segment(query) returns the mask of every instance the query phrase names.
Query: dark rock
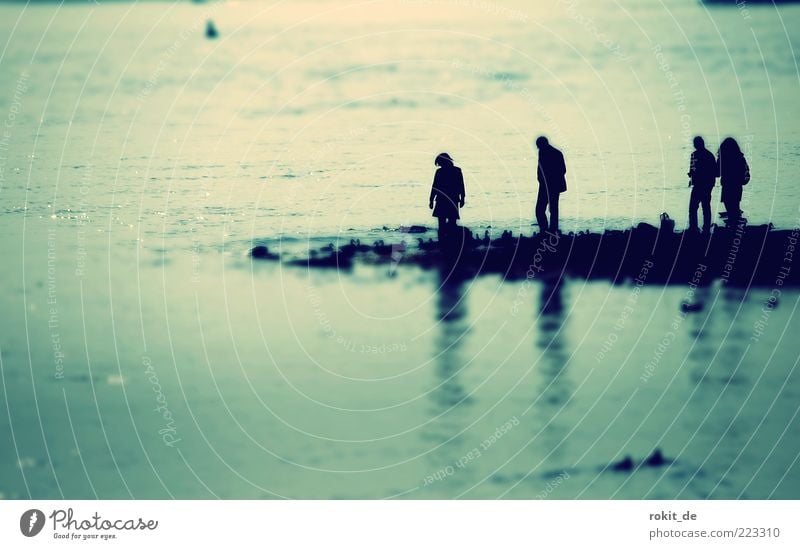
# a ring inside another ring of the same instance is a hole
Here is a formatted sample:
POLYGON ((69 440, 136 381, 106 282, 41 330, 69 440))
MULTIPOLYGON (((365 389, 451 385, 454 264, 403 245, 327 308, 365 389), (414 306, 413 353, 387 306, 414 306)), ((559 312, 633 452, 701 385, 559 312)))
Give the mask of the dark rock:
POLYGON ((615 463, 610 464, 608 467, 609 470, 620 472, 631 472, 634 468, 635 465, 633 459, 629 456, 625 456, 623 459, 615 463))
POLYGON ((268 247, 263 245, 260 245, 253 248, 250 253, 251 257, 257 259, 275 260, 279 259, 279 255, 269 252, 268 247))
POLYGON ((699 312, 703 310, 704 306, 702 302, 691 303, 687 301, 683 301, 681 304, 681 311, 687 313, 695 312, 699 312))
MULTIPOLYGON (((482 239, 476 239, 468 228, 461 227, 443 242, 418 238, 418 245, 411 248, 401 244, 390 245, 379 239, 370 247, 353 240, 337 249, 331 244, 310 253, 309 266, 330 266, 343 259, 387 262, 397 252, 403 253, 403 263, 427 269, 444 266, 449 270, 455 269, 463 275, 498 274, 509 280, 522 280, 534 273, 537 281, 554 276, 627 283, 634 279, 644 284, 677 284, 703 287, 721 279, 729 287, 773 287, 780 272, 783 286, 800 286, 800 268, 781 274, 786 247, 798 236, 790 230, 772 230, 770 225, 754 226, 738 225, 734 228, 717 227, 709 234, 663 230, 643 222, 635 228, 623 231, 612 229, 601 234, 582 232, 575 234, 538 234, 532 237, 516 236, 507 230, 492 241, 486 232, 482 239)), ((703 309, 704 303, 686 301, 680 305, 683 312, 696 312, 703 309)))
POLYGON ((651 467, 659 467, 667 465, 673 462, 672 461, 664 457, 662 451, 659 449, 655 449, 651 455, 642 463, 642 466, 651 467))
POLYGON ((413 225, 409 227, 400 227, 400 232, 414 234, 419 234, 426 233, 428 229, 426 227, 417 225, 413 225))

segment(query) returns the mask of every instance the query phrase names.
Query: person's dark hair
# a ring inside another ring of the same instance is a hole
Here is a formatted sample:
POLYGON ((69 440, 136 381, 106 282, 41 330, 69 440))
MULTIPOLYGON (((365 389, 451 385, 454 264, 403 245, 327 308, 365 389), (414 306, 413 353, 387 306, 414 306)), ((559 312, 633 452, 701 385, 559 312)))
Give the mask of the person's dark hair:
POLYGON ((696 136, 693 141, 694 147, 699 150, 700 149, 704 148, 705 145, 704 140, 701 136, 696 136))
POLYGON ((453 160, 448 153, 444 152, 436 156, 435 162, 435 166, 453 166, 453 160))
POLYGON ((720 145, 719 152, 720 155, 735 156, 741 156, 742 154, 741 150, 736 140, 731 137, 726 137, 720 145))
POLYGON ((544 136, 540 136, 535 141, 537 148, 541 149, 542 148, 549 144, 548 138, 544 136))

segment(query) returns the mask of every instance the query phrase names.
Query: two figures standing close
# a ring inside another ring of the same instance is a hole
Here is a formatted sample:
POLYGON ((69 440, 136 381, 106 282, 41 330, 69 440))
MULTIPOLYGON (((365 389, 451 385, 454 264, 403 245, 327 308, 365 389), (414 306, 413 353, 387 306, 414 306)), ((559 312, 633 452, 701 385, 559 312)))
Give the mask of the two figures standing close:
POLYGON ((750 180, 749 166, 736 140, 730 137, 724 139, 719 148, 717 159, 706 147, 702 137, 696 136, 693 142, 695 149, 691 156, 688 175, 690 179, 689 184, 692 188, 689 206, 689 230, 698 230, 698 219, 697 210, 700 205, 703 211, 703 231, 708 232, 711 225, 711 194, 717 177, 720 177, 722 189, 721 199, 727 211, 722 216, 727 218, 729 223, 735 223, 740 217, 742 213, 740 206, 743 188, 750 180))

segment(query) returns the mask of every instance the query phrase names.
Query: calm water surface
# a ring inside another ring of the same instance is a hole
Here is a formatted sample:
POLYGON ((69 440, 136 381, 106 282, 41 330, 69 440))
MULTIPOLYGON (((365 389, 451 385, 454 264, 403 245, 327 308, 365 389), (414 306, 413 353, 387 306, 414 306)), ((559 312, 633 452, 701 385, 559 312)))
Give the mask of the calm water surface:
POLYGON ((468 176, 464 222, 475 229, 530 231, 535 197, 533 136, 544 132, 566 152, 569 187, 561 202, 567 228, 626 227, 666 211, 683 224, 690 136, 703 132, 712 148, 728 133, 741 141, 754 172, 743 203, 751 222, 796 227, 800 195, 794 183, 800 166, 800 124, 796 112, 800 11, 796 7, 707 10, 696 2, 507 3, 505 11, 443 2, 369 2, 357 4, 309 1, 296 3, 0 5, 2 105, 6 133, 0 149, 1 360, 2 384, 0 495, 7 498, 260 497, 347 498, 797 497, 799 485, 798 401, 796 292, 785 290, 769 309, 770 288, 738 292, 719 285, 691 294, 689 287, 647 288, 584 281, 509 283, 494 277, 445 285, 437 272, 360 266, 348 274, 251 263, 245 255, 254 240, 294 250, 339 238, 394 239, 399 224, 431 224, 426 202, 436 152, 448 150, 468 176), (603 466, 628 454, 639 460, 657 448, 676 461, 672 466, 626 474, 601 473, 603 466), (222 33, 217 41, 204 40, 201 29, 210 17, 222 33), (700 312, 680 313, 685 299, 703 304, 700 312))

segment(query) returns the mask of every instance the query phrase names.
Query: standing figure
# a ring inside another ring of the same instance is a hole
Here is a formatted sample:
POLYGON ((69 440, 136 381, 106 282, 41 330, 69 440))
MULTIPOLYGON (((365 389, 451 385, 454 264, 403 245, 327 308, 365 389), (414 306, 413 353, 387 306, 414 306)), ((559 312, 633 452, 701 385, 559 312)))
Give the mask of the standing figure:
POLYGON ((689 230, 698 230, 698 206, 702 206, 703 216, 703 232, 708 232, 711 225, 711 193, 716 181, 717 173, 716 161, 713 154, 706 147, 702 137, 696 136, 693 142, 695 149, 691 155, 688 175, 690 179, 689 184, 692 188, 689 205, 689 230))
POLYGON ((435 173, 429 200, 429 208, 433 209, 432 216, 438 218, 439 223, 438 232, 439 240, 442 241, 455 232, 456 222, 459 218, 459 207, 463 207, 465 203, 465 187, 461 169, 455 166, 452 159, 448 153, 440 153, 435 160, 435 164, 438 168, 435 173))
POLYGON ((716 166, 717 174, 720 178, 722 189, 721 201, 725 204, 729 224, 739 218, 742 212, 740 208, 743 187, 750 181, 750 170, 747 162, 738 144, 735 139, 728 137, 723 140, 719 149, 716 166))
POLYGON ((537 176, 539 187, 535 211, 537 221, 541 234, 549 229, 553 234, 558 234, 558 205, 560 193, 565 192, 567 187, 565 178, 566 168, 563 153, 551 145, 546 137, 542 136, 536 139, 536 145, 539 150, 537 176), (550 220, 549 226, 546 212, 549 204, 550 220))

